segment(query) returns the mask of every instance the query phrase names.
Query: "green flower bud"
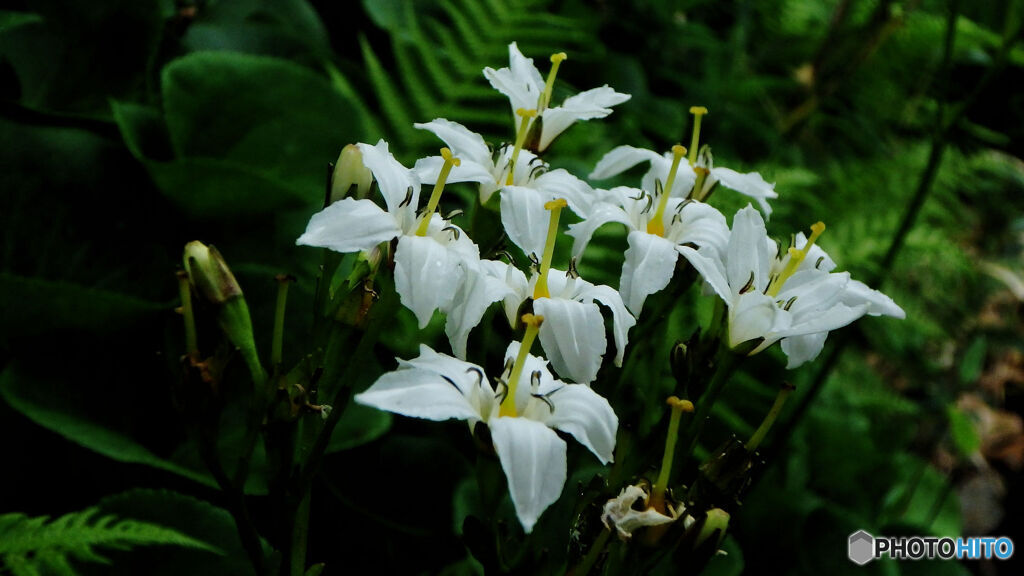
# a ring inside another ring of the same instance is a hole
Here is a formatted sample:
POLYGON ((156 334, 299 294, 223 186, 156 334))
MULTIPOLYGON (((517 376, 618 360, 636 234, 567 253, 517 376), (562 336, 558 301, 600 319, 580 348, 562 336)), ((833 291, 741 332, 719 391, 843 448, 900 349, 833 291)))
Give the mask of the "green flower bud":
POLYGON ((231 299, 241 297, 242 291, 237 281, 221 255, 213 246, 207 246, 198 241, 193 241, 186 244, 184 252, 184 266, 190 281, 200 295, 210 302, 218 305, 223 304, 231 299))
POLYGON ((339 156, 332 173, 330 195, 329 201, 332 203, 354 194, 355 198, 362 199, 368 195, 373 181, 373 176, 370 170, 364 165, 361 153, 357 146, 350 144, 345 146, 339 156))

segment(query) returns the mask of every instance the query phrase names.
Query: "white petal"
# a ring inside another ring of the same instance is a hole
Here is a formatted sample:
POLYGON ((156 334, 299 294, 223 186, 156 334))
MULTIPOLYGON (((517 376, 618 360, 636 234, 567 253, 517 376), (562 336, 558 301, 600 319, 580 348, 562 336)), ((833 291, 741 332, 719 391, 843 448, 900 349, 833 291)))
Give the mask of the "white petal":
MULTIPOLYGON (((488 167, 468 159, 462 161, 460 165, 452 167, 446 181, 448 183, 477 182, 483 184, 493 184, 493 176, 488 167)), ((436 182, 444 162, 443 158, 439 156, 420 158, 414 166, 413 170, 422 182, 432 183, 436 182)))
POLYGON ((725 265, 722 260, 722 255, 713 251, 709 252, 700 252, 688 246, 681 246, 677 249, 690 263, 719 297, 728 304, 733 300, 733 294, 725 274, 725 265))
MULTIPOLYGON (((399 369, 382 375, 369 389, 355 396, 356 402, 383 410, 412 417, 438 421, 450 419, 479 420, 483 418, 478 406, 473 404, 467 395, 472 396, 476 392, 468 388, 476 384, 476 376, 467 370, 480 368, 461 361, 456 367, 445 363, 444 358, 457 362, 449 357, 441 357, 425 346, 421 346, 421 356, 418 363, 402 363, 399 369), (467 376, 473 382, 465 383, 467 376), (442 375, 448 376, 451 381, 445 379, 442 375)), ((493 392, 490 399, 493 404, 493 392)))
POLYGON ((815 359, 820 354, 829 332, 819 332, 798 336, 793 336, 782 339, 780 344, 788 359, 787 365, 787 369, 793 369, 807 362, 815 359))
POLYGON ((790 314, 776 306, 772 298, 755 290, 738 296, 730 305, 729 316, 729 346, 734 348, 745 342, 760 338, 766 338, 765 342, 758 347, 758 351, 777 341, 777 337, 772 337, 773 331, 781 327, 788 327, 790 320, 790 314))
POLYGON ((486 68, 482 71, 493 87, 509 98, 513 115, 518 108, 531 109, 536 109, 544 85, 544 81, 539 72, 533 64, 533 60, 523 56, 514 41, 509 47, 510 67, 497 70, 486 68))
POLYGON ((761 175, 755 172, 741 174, 728 168, 712 168, 711 177, 715 178, 724 186, 756 200, 766 217, 771 215, 771 208, 766 199, 777 199, 778 195, 774 190, 774 184, 766 182, 761 175))
POLYGON ((638 148, 631 146, 623 145, 615 148, 604 155, 587 178, 592 179, 606 179, 623 172, 642 162, 655 162, 662 158, 660 154, 651 150, 638 148))
POLYGON ((621 207, 608 203, 603 202, 593 205, 590 209, 589 214, 581 222, 570 224, 566 233, 574 238, 573 251, 573 257, 579 258, 591 240, 596 230, 605 224, 615 222, 630 225, 629 217, 621 207))
POLYGON ((884 315, 902 319, 906 316, 905 311, 888 296, 877 290, 872 289, 860 281, 852 280, 846 285, 842 299, 843 303, 852 306, 867 304, 867 314, 875 316, 884 315))
POLYGON ((561 106, 547 109, 542 112, 542 130, 538 148, 539 152, 545 150, 558 135, 578 120, 586 120, 605 117, 612 112, 610 106, 616 105, 630 99, 629 95, 619 93, 606 85, 585 91, 566 99, 561 106))
POLYGON ((481 135, 473 132, 461 124, 443 118, 439 118, 427 123, 417 123, 413 125, 417 128, 430 131, 440 138, 451 150, 453 154, 464 162, 468 160, 483 165, 491 164, 491 158, 489 148, 481 135))
POLYGON ((500 198, 501 220, 509 239, 527 255, 533 254, 539 261, 543 254, 550 220, 549 212, 544 208, 544 204, 551 199, 536 189, 517 186, 509 186, 501 189, 500 198))
POLYGON ((351 198, 344 198, 312 216, 305 231, 297 240, 298 245, 324 247, 339 252, 346 253, 367 250, 382 242, 387 241, 402 233, 398 223, 394 217, 369 200, 358 200, 351 198))
POLYGON ((591 206, 595 203, 597 196, 592 188, 585 182, 563 169, 556 169, 543 174, 534 181, 532 186, 542 192, 548 200, 560 198, 566 199, 570 209, 581 217, 587 217, 590 212, 591 206))
POLYGON ((508 267, 503 262, 483 261, 467 270, 449 309, 443 310, 447 313, 445 329, 455 356, 459 358, 465 358, 469 332, 478 325, 490 304, 512 295, 514 290, 505 283, 505 271, 499 267, 508 267))
POLYGON ((556 298, 540 298, 534 301, 534 313, 544 316, 544 322, 540 325, 539 338, 546 354, 552 365, 559 374, 580 383, 589 383, 596 378, 607 344, 603 320, 597 305, 593 303, 584 303, 556 298))
POLYGON ((700 202, 692 202, 686 203, 682 200, 670 199, 667 212, 679 214, 680 220, 673 225, 669 219, 666 235, 677 244, 693 244, 703 249, 713 249, 719 254, 726 254, 730 233, 725 217, 716 208, 700 202), (682 208, 678 208, 680 204, 684 204, 682 208))
POLYGON ((867 310, 865 305, 850 307, 842 304, 838 304, 815 315, 805 318, 800 323, 794 322, 788 328, 776 330, 773 336, 779 338, 831 331, 847 325, 863 316, 867 310))
MULTIPOLYGON (((539 420, 549 426, 570 434, 581 444, 589 450, 604 464, 612 462, 618 424, 618 419, 608 401, 584 384, 563 384, 557 390, 547 395, 553 410, 544 402, 537 400, 532 401, 523 417, 539 420)), ((542 385, 541 394, 545 393, 542 385)))
POLYGON ((462 280, 464 273, 459 256, 433 238, 416 236, 401 236, 395 254, 395 278, 396 290, 400 295, 402 304, 414 312, 422 330, 429 322, 435 309, 449 307, 462 280))
POLYGON ((638 316, 647 297, 665 288, 674 274, 678 254, 675 244, 662 237, 638 231, 629 232, 627 240, 629 246, 625 253, 625 261, 623 265, 619 287, 627 306, 634 315, 638 316))
POLYGON ((767 288, 771 263, 771 258, 768 253, 767 233, 763 219, 757 211, 749 205, 735 213, 726 260, 727 279, 735 294, 747 284, 752 272, 754 279, 753 291, 763 291, 767 288))
POLYGON ((506 316, 510 326, 515 326, 518 320, 518 312, 520 307, 525 300, 533 294, 530 290, 529 281, 523 272, 514 266, 506 265, 505 283, 510 289, 512 293, 503 300, 503 305, 506 316))
POLYGON ((541 423, 523 418, 498 417, 490 420, 489 426, 494 446, 506 476, 510 495, 518 517, 525 531, 529 534, 544 510, 559 498, 566 479, 566 445, 553 430, 541 423))
POLYGON ((357 144, 363 156, 363 163, 373 174, 390 213, 397 214, 404 208, 408 211, 416 212, 418 204, 420 182, 418 176, 398 162, 389 151, 387 143, 381 139, 375 147, 362 143, 357 144), (413 192, 410 201, 406 201, 410 188, 413 192))
MULTIPOLYGON (((641 181, 642 188, 652 193, 657 190, 656 181, 660 181, 662 185, 666 185, 673 158, 672 153, 667 153, 651 163, 650 169, 646 172, 641 181)), ((696 173, 684 158, 677 167, 674 181, 670 193, 672 197, 682 199, 688 196, 696 181, 696 173)))

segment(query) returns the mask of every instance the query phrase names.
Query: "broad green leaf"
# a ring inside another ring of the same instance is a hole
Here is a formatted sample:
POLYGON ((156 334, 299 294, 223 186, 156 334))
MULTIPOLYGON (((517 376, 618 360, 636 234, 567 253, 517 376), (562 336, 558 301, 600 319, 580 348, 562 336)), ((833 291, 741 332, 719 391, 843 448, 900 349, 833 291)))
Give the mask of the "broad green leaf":
POLYGON ((253 53, 299 60, 317 61, 330 52, 330 44, 327 33, 314 8, 304 0, 231 0, 210 3, 204 6, 193 23, 189 26, 182 39, 183 46, 191 51, 206 51, 217 50, 253 53))
POLYGON ((0 272, 0 301, 18 304, 5 307, 4 320, 0 326, 0 346, 6 347, 23 338, 32 338, 51 333, 55 330, 79 331, 93 333, 111 333, 145 320, 154 320, 160 312, 168 310, 170 305, 145 300, 120 293, 77 285, 71 283, 21 276, 0 272))
POLYGON ((30 4, 38 18, 32 22, 25 21, 28 16, 10 16, 5 19, 9 24, 0 36, 0 58, 8 60, 18 79, 21 104, 33 109, 65 112, 104 118, 109 117, 107 97, 135 97, 144 93, 147 73, 160 41, 162 24, 158 0, 113 0, 96 3, 85 3, 68 0, 38 0, 30 4))
POLYGON ((163 164, 154 161, 145 163, 154 181, 168 199, 190 216, 198 220, 213 220, 265 214, 288 209, 305 209, 311 213, 317 200, 322 198, 322 192, 314 188, 300 189, 291 182, 278 179, 239 163, 211 158, 184 158, 163 164))
POLYGON ((350 449, 373 441, 385 434, 390 429, 392 422, 392 417, 390 413, 352 402, 345 410, 333 432, 327 448, 328 453, 337 452, 350 449))
POLYGON ((84 410, 74 394, 68 394, 59 383, 26 369, 18 363, 12 363, 0 375, 0 396, 15 409, 34 422, 74 443, 120 462, 141 464, 176 474, 208 486, 214 486, 213 480, 205 474, 160 457, 134 440, 125 433, 93 420, 84 410))
POLYGON ((26 12, 6 11, 0 11, 0 35, 23 25, 42 22, 42 18, 38 14, 26 12))
POLYGON ((253 572, 241 544, 234 521, 227 511, 195 497, 166 490, 137 489, 104 498, 98 505, 101 511, 165 526, 223 550, 223 555, 217 556, 202 552, 184 549, 148 548, 116 556, 114 564, 108 568, 111 575, 150 574, 154 576, 173 576, 184 574, 199 576, 251 576, 253 572))

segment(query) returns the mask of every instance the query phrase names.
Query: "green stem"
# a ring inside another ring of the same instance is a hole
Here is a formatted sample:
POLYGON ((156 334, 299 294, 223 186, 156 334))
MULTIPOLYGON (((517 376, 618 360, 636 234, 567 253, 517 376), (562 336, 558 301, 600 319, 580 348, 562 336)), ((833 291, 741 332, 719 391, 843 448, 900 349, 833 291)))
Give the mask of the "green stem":
POLYGON ((731 351, 728 346, 723 344, 719 351, 717 360, 715 364, 715 372, 706 391, 695 404, 696 412, 689 428, 687 439, 681 461, 685 462, 689 459, 693 452, 710 414, 711 410, 727 383, 735 372, 743 357, 731 351))
POLYGON ((280 274, 274 278, 278 283, 271 351, 271 364, 275 373, 279 370, 283 354, 283 337, 288 288, 291 281, 291 276, 280 274))
POLYGON ((179 292, 182 305, 182 313, 184 321, 186 350, 189 355, 198 358, 199 354, 195 321, 191 298, 191 288, 186 271, 179 271, 177 274, 179 286, 179 292))
POLYGON ((581 562, 567 573, 568 576, 587 576, 589 572, 595 564, 606 546, 611 533, 610 529, 603 529, 599 534, 581 562))
POLYGON ((307 546, 308 540, 310 507, 311 503, 311 491, 307 491, 302 496, 295 513, 292 531, 292 538, 290 548, 290 576, 304 576, 305 572, 307 546))

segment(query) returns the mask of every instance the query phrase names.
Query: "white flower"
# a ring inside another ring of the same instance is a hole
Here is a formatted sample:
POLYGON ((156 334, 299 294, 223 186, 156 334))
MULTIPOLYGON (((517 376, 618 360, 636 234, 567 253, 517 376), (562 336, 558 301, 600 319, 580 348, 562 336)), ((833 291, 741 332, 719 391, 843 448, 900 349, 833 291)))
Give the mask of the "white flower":
POLYGON ((612 462, 618 419, 608 402, 587 386, 567 383, 554 379, 542 358, 520 353, 520 344, 514 341, 505 352, 506 363, 519 362, 519 377, 515 383, 509 382, 510 370, 505 373, 497 395, 481 367, 436 352, 422 344, 418 358, 399 362, 399 368, 382 376, 366 391, 355 396, 356 402, 403 415, 437 421, 452 419, 466 420, 471 426, 482 421, 489 428, 493 445, 507 479, 510 494, 518 517, 525 531, 529 533, 544 510, 559 498, 567 475, 566 444, 553 429, 570 434, 605 464, 612 462), (502 403, 502 394, 510 394, 508 402, 502 403))
POLYGON ((557 136, 578 120, 586 120, 605 117, 612 112, 610 107, 627 101, 631 96, 617 92, 606 85, 579 93, 566 99, 561 106, 549 107, 553 82, 559 65, 565 58, 564 54, 552 55, 552 68, 546 83, 531 59, 524 56, 513 41, 509 46, 510 67, 497 70, 488 67, 484 69, 484 74, 493 87, 509 98, 514 119, 518 110, 537 110, 539 115, 533 126, 540 125, 536 151, 543 152, 557 136))
MULTIPOLYGON (((646 527, 663 525, 671 523, 678 519, 685 512, 685 507, 682 503, 675 507, 669 504, 666 508, 670 515, 663 514, 649 506, 650 495, 645 486, 635 485, 629 485, 623 489, 617 497, 608 501, 604 506, 601 518, 603 524, 610 530, 614 526, 621 540, 625 541, 630 539, 635 531, 646 527)), ((684 526, 688 528, 696 521, 688 515, 684 521, 684 526)))
MULTIPOLYGON (((504 187, 512 185, 536 189, 552 195, 558 193, 574 202, 585 200, 592 192, 590 186, 563 169, 550 170, 549 165, 529 150, 520 150, 510 182, 508 177, 514 146, 508 143, 493 154, 481 135, 471 131, 461 124, 442 118, 438 118, 428 123, 416 123, 414 127, 435 133, 462 161, 461 166, 452 169, 448 182, 479 182, 480 202, 485 205, 494 193, 504 187)), ((443 161, 440 155, 419 159, 413 169, 423 181, 430 181, 438 177, 443 161)))
POLYGON ((399 238, 394 256, 396 289, 403 304, 414 312, 421 328, 427 325, 435 309, 450 307, 456 291, 465 273, 465 261, 479 260, 479 250, 462 230, 445 221, 431 210, 426 228, 417 216, 420 187, 420 177, 399 163, 389 151, 387 143, 381 139, 375 147, 363 143, 357 144, 365 165, 372 172, 387 206, 386 211, 370 200, 347 198, 335 202, 311 217, 305 232, 297 239, 297 244, 322 247, 345 253, 368 250, 380 243, 399 238))
POLYGON ((729 307, 729 345, 733 348, 755 340, 750 354, 758 353, 780 340, 789 360, 787 368, 794 368, 816 357, 820 353, 828 332, 846 325, 866 314, 905 317, 904 311, 885 295, 851 279, 848 273, 832 273, 835 264, 814 242, 825 228, 820 222, 813 227, 814 233, 808 240, 801 235, 784 256, 778 258, 778 246, 768 237, 762 216, 749 205, 736 214, 727 250, 715 257, 684 246, 680 251, 729 307))
POLYGON ((709 205, 676 197, 665 197, 665 207, 661 208, 656 198, 643 190, 625 187, 617 187, 602 193, 609 200, 593 207, 589 217, 578 223, 570 225, 568 234, 575 238, 573 253, 577 259, 581 256, 595 231, 604 224, 614 222, 624 224, 628 230, 626 256, 620 277, 619 290, 628 308, 638 317, 647 297, 665 288, 674 275, 680 247, 684 245, 696 245, 703 251, 724 251, 728 242, 729 230, 724 215, 709 205), (660 221, 660 228, 653 224, 660 221))
MULTIPOLYGON (((685 164, 679 167, 679 172, 671 191, 672 195, 684 198, 689 197, 696 200, 705 200, 716 184, 720 183, 724 186, 756 200, 766 215, 770 215, 772 209, 766 200, 778 197, 773 184, 768 183, 757 173, 742 174, 727 168, 713 168, 710 153, 706 147, 695 164, 695 168, 685 164), (691 191, 698 182, 699 171, 707 174, 700 182, 700 190, 691 191)), ((666 182, 670 169, 672 158, 672 153, 659 154, 651 150, 637 148, 630 146, 619 146, 606 154, 598 163, 588 178, 595 179, 605 179, 625 171, 642 162, 650 162, 650 167, 643 177, 642 187, 650 193, 655 192, 655 181, 666 182)))
POLYGON ((615 366, 621 366, 628 339, 628 332, 637 322, 626 308, 618 292, 608 286, 591 284, 575 275, 554 269, 549 269, 545 279, 546 289, 538 290, 542 275, 537 273, 527 282, 523 274, 509 276, 514 294, 505 299, 505 308, 510 320, 514 322, 516 309, 528 298, 533 298, 533 312, 546 318, 538 331, 541 344, 552 365, 559 374, 578 383, 590 383, 595 379, 608 346, 603 317, 597 303, 601 303, 611 311, 616 353, 614 360, 615 366))

